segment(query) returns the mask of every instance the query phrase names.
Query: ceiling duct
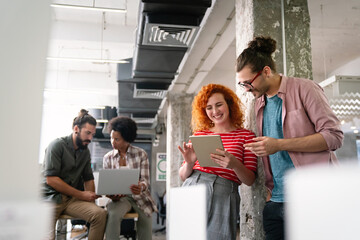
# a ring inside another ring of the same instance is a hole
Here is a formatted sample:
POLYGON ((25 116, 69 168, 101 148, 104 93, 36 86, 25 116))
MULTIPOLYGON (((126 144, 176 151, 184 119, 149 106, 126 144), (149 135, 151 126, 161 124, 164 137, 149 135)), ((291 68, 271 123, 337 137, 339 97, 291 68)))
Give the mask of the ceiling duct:
POLYGON ((136 122, 139 129, 144 129, 155 128, 158 122, 157 120, 157 116, 156 114, 148 113, 133 113, 132 115, 131 113, 131 118, 136 122))
POLYGON ((119 107, 118 109, 119 113, 140 113, 142 112, 147 113, 151 112, 149 113, 157 112, 161 103, 162 99, 148 99, 134 98, 134 83, 124 83, 120 82, 118 85, 119 97, 119 107))
POLYGON ((91 115, 99 122, 106 122, 117 116, 116 109, 116 107, 105 106, 103 107, 93 108, 89 108, 88 110, 90 115, 91 115))
POLYGON ((139 124, 152 124, 156 121, 155 118, 135 118, 133 117, 132 119, 139 124))
POLYGON ((146 23, 144 31, 143 45, 162 46, 177 47, 190 47, 195 38, 199 28, 200 27, 192 26, 173 25, 167 24, 156 24, 146 23))
POLYGON ((139 114, 137 113, 151 114, 154 118, 163 98, 171 82, 171 79, 145 78, 131 78, 132 59, 131 61, 130 59, 128 64, 118 64, 118 111, 119 115, 126 115, 133 116, 130 114, 134 113, 139 114))
POLYGON ((145 83, 138 83, 134 84, 134 93, 133 97, 136 98, 155 99, 162 99, 166 96, 167 92, 167 84, 161 84, 155 83, 151 84, 145 83))
POLYGON ((206 11, 211 6, 212 0, 141 0, 139 10, 139 16, 134 54, 133 58, 128 60, 129 63, 123 64, 118 64, 118 72, 117 76, 119 96, 119 106, 118 111, 119 115, 131 116, 143 128, 147 127, 152 128, 156 127, 157 121, 157 113, 172 81, 177 73, 180 64, 185 54, 192 45, 199 31, 200 25, 206 11), (153 116, 143 116, 149 114, 153 116))

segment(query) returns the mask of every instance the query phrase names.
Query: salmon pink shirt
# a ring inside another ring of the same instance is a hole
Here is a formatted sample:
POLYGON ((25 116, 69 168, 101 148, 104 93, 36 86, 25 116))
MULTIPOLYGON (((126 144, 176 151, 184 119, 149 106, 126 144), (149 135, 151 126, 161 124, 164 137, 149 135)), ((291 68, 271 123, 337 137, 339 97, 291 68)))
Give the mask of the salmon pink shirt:
MULTIPOLYGON (((322 163, 329 163, 336 160, 335 155, 330 151, 334 151, 342 146, 343 134, 340 128, 340 122, 330 107, 327 99, 322 88, 316 82, 306 79, 288 77, 282 76, 280 87, 277 94, 282 100, 282 123, 284 139, 302 137, 314 134, 319 133, 323 136, 328 146, 328 150, 319 152, 306 153, 304 152, 288 152, 295 168, 309 164, 322 163)), ((265 97, 264 95, 257 99, 255 105, 256 119, 256 123, 259 136, 263 136, 263 113, 265 105, 265 97)), ((266 185, 269 189, 273 188, 272 174, 269 159, 268 157, 263 157, 265 175, 266 177, 266 185)))

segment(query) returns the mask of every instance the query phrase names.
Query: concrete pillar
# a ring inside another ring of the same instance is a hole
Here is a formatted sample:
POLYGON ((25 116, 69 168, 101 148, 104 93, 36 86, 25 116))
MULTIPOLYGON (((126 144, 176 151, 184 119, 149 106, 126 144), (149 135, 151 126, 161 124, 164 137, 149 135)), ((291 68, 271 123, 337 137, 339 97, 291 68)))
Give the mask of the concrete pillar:
POLYGON ((168 96, 167 123, 167 174, 167 189, 181 186, 182 182, 179 177, 178 171, 182 163, 183 159, 181 154, 177 147, 183 143, 188 141, 189 137, 192 133, 190 124, 191 118, 191 106, 193 99, 193 95, 189 94, 177 94, 168 96))
MULTIPOLYGON (((292 76, 312 78, 311 59, 310 32, 309 25, 309 14, 306 0, 287 1, 281 0, 235 0, 236 14, 236 41, 237 57, 247 46, 248 42, 256 36, 270 36, 277 41, 277 49, 273 56, 275 60, 278 72, 288 76, 292 76)), ((262 211, 265 203, 266 191, 264 184, 263 163, 259 158, 258 165, 258 172, 257 179, 253 186, 249 187, 242 185, 240 189, 241 200, 240 211, 240 239, 264 239, 264 234, 262 226, 262 211)), ((246 94, 242 89, 238 88, 237 92, 245 107, 245 128, 252 130, 257 134, 255 122, 254 103, 255 100, 251 94, 246 94)))
MULTIPOLYGON (((189 137, 192 133, 190 124, 191 120, 191 106, 194 96, 191 94, 176 94, 170 95, 169 93, 167 104, 168 104, 167 113, 167 122, 166 127, 167 131, 167 142, 166 146, 167 160, 167 166, 166 187, 168 192, 170 188, 176 187, 180 187, 182 183, 178 173, 180 167, 183 161, 182 155, 181 154, 177 147, 183 143, 188 141, 189 137)), ((167 229, 169 229, 169 221, 171 221, 170 205, 169 194, 167 194, 167 204, 166 208, 167 214, 167 229)))
POLYGON ((295 0, 291 1, 284 1, 285 7, 284 5, 285 39, 286 56, 287 68, 287 76, 294 76, 303 78, 312 79, 313 75, 312 70, 311 42, 310 33, 310 19, 308 7, 307 0, 295 0))

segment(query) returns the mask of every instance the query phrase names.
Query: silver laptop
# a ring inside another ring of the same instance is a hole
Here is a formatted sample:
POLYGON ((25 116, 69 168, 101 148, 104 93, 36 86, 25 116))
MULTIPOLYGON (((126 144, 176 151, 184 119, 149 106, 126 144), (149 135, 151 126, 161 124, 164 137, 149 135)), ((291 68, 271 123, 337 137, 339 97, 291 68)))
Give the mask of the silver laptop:
POLYGON ((105 195, 128 194, 132 194, 130 188, 131 185, 137 185, 139 180, 140 169, 119 168, 121 169, 103 169, 99 170, 98 175, 94 173, 95 180, 96 194, 99 195, 105 195))

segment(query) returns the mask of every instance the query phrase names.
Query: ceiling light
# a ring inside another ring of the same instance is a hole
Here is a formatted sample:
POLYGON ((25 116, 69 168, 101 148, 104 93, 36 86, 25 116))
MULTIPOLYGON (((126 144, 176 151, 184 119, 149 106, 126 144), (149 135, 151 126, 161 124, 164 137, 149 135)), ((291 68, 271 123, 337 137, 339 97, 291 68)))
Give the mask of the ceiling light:
POLYGON ((353 131, 355 134, 359 133, 359 130, 355 130, 353 131))
POLYGON ((112 12, 121 13, 125 13, 128 11, 125 9, 107 8, 97 7, 82 6, 76 5, 58 4, 52 4, 49 6, 56 8, 74 9, 85 10, 99 11, 104 12, 112 12))
POLYGON ((108 123, 108 120, 106 119, 97 119, 95 120, 99 123, 108 123))
POLYGON ((101 63, 128 63, 128 61, 124 60, 119 60, 103 59, 99 59, 81 58, 77 58, 59 57, 47 57, 47 60, 51 60, 68 61, 73 61, 84 62, 101 63))
POLYGON ((356 129, 356 126, 352 126, 349 128, 353 129, 356 129))

